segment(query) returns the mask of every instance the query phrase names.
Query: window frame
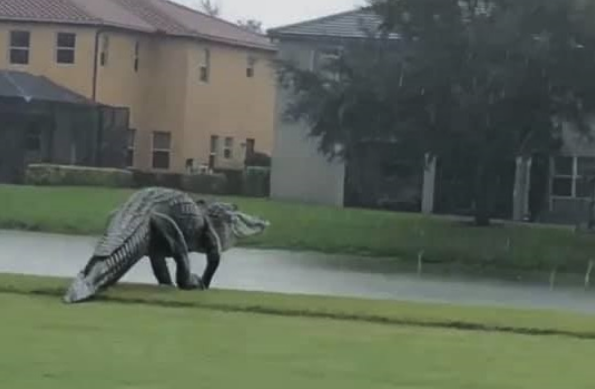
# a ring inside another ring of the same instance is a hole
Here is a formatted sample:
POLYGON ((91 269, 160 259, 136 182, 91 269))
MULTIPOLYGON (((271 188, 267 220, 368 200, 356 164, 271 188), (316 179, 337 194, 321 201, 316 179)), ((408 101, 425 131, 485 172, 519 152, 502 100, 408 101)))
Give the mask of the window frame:
POLYGON ((127 150, 126 163, 128 168, 134 167, 135 159, 136 143, 137 129, 133 128, 128 128, 127 146, 127 150))
POLYGON ((139 70, 140 58, 140 47, 141 45, 140 40, 137 39, 134 44, 133 63, 133 68, 136 74, 139 70))
MULTIPOLYGON (((101 67, 105 67, 108 65, 109 61, 109 51, 110 39, 109 35, 105 34, 101 34, 101 42, 100 61, 100 65, 101 67)), ((76 46, 76 41, 75 44, 76 46)))
POLYGON ((153 131, 151 135, 151 165, 153 169, 158 170, 166 171, 171 169, 171 149, 172 137, 171 132, 163 131, 153 131), (167 134, 169 138, 168 137, 169 143, 169 148, 155 148, 155 142, 156 134, 167 134), (167 153, 167 167, 157 167, 155 163, 155 157, 156 153, 167 153))
POLYGON ((579 196, 577 188, 585 177, 585 174, 579 174, 578 168, 579 164, 579 160, 583 159, 592 160, 595 162, 595 156, 562 155, 559 155, 551 158, 551 165, 550 174, 551 178, 549 187, 550 191, 550 196, 552 199, 581 200, 590 198, 590 196, 579 196), (571 184, 570 195, 562 195, 554 193, 554 182, 557 180, 570 180, 571 184), (571 172, 567 173, 558 173, 556 161, 561 158, 569 158, 571 161, 571 172))
POLYGON ((223 158, 227 160, 232 160, 233 158, 234 138, 230 136, 226 136, 224 139, 223 146, 223 158), (228 146, 228 140, 230 144, 228 146))
POLYGON ((30 64, 31 44, 31 31, 22 29, 15 29, 9 31, 8 38, 8 61, 9 65, 14 66, 26 66, 30 64), (27 46, 13 46, 13 33, 23 33, 27 34, 27 46), (12 61, 13 57, 12 58, 13 51, 24 52, 26 53, 26 62, 22 63, 14 62, 12 61))
POLYGON ((75 32, 65 31, 57 31, 55 37, 55 61, 57 65, 64 66, 71 66, 76 64, 76 55, 77 39, 77 35, 75 32), (60 46, 60 35, 68 35, 74 37, 73 45, 72 47, 68 46, 60 46), (60 52, 65 52, 67 51, 72 52, 72 62, 61 62, 59 56, 60 58, 60 52))
POLYGON ((246 72, 246 77, 249 78, 254 78, 256 73, 255 74, 257 59, 254 55, 249 54, 247 57, 246 72))
POLYGON ((199 82, 207 84, 211 81, 211 52, 210 48, 202 48, 202 57, 203 57, 198 69, 199 71, 199 82))

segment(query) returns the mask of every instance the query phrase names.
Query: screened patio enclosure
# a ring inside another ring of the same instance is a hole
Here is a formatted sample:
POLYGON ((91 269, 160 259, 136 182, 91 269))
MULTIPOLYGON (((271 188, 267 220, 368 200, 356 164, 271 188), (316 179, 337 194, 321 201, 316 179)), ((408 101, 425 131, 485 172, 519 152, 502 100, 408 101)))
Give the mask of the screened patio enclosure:
POLYGON ((100 167, 126 168, 127 133, 129 126, 129 109, 99 104, 57 84, 45 77, 17 71, 0 70, 0 182, 9 183, 22 183, 26 166, 30 163, 46 163, 100 167))

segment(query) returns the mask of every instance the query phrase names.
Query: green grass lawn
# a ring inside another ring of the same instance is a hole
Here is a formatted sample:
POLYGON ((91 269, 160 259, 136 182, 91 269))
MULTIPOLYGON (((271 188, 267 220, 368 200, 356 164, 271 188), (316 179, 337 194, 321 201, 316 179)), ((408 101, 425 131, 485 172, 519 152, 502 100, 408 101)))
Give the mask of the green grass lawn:
MULTIPOLYGON (((357 388, 526 389, 593 388, 592 362, 595 358, 595 341, 553 336, 531 336, 496 333, 486 333, 389 325, 343 320, 333 320, 299 316, 292 317, 202 309, 190 306, 167 307, 150 305, 101 302, 72 306, 63 305, 58 298, 0 293, 2 320, 0 335, 0 387, 14 389, 119 388, 239 388, 357 388)), ((260 295, 205 293, 176 293, 178 298, 202 300, 212 298, 238 305, 238 299, 249 299, 255 304, 271 304, 271 300, 260 301, 260 295)), ((320 305, 331 311, 345 309, 330 300, 321 300, 320 305)), ((276 297, 290 299, 298 304, 302 303, 301 297, 276 297)), ((460 308, 447 308, 453 315, 460 308)), ((418 306, 418 313, 429 308, 418 306)), ((42 284, 56 281, 36 280, 42 284)))
MULTIPOLYGON (((272 201, 264 199, 223 198, 237 203, 244 211, 268 218, 273 224, 264 235, 243 242, 243 246, 297 250, 311 250, 329 253, 356 254, 389 257, 415 263, 420 249, 425 251, 424 259, 429 263, 441 263, 463 265, 467 267, 549 271, 555 266, 560 266, 561 271, 568 270, 584 272, 595 251, 595 237, 576 233, 567 228, 541 227, 507 224, 486 228, 471 227, 460 222, 415 214, 408 214, 304 205, 272 201)), ((99 234, 103 232, 107 214, 125 199, 132 191, 98 188, 0 186, 0 228, 12 228, 78 234, 99 234)))
MULTIPOLYGON (((101 301, 123 304, 129 303, 182 308, 244 313, 259 313, 278 316, 321 318, 396 325, 413 325, 423 327, 445 328, 480 331, 489 331, 525 334, 544 334, 563 335, 579 338, 591 338, 595 340, 595 315, 589 315, 551 310, 531 310, 514 308, 463 306, 447 304, 401 302, 381 300, 282 294, 277 293, 241 292, 214 289, 207 292, 186 292, 173 288, 161 288, 157 286, 121 283, 99 295, 101 301)), ((0 274, 0 293, 45 296, 54 300, 60 300, 71 281, 71 278, 42 277, 0 274)))

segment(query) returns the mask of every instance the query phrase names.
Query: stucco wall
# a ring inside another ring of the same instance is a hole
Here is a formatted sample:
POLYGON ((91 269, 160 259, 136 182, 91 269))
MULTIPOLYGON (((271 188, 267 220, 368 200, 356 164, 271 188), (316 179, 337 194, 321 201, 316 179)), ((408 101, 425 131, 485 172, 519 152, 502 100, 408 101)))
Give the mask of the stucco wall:
MULTIPOLYGON (((184 171, 187 158, 206 165, 209 160, 211 135, 219 135, 221 147, 226 137, 233 137, 233 153, 230 159, 223 158, 223 147, 219 149, 218 167, 242 169, 244 160, 244 144, 248 138, 255 139, 255 150, 269 154, 272 150, 274 121, 275 75, 269 64, 275 53, 180 38, 143 34, 125 30, 110 29, 100 32, 97 51, 102 52, 104 37, 108 37, 107 62, 103 67, 98 56, 95 98, 105 104, 130 108, 130 127, 136 130, 134 167, 152 171, 152 132, 157 131, 169 132, 171 136, 170 171, 179 172, 184 171), (200 81, 199 73, 204 47, 211 51, 210 80, 207 84, 200 81), (246 77, 247 55, 253 55, 257 60, 253 77, 246 77), (139 63, 137 71, 134 66, 137 42, 139 63)), ((0 23, 0 68, 18 70, 48 77, 57 83, 89 98, 93 97, 93 74, 97 28, 63 26, 56 24, 0 23), (9 64, 10 31, 15 29, 30 31, 30 56, 28 65, 9 64), (74 32, 76 36, 75 63, 70 65, 55 63, 57 32, 74 32)))
MULTIPOLYGON (((297 123, 289 123, 283 120, 282 116, 288 102, 291 97, 289 91, 284 90, 279 84, 277 94, 275 124, 275 139, 272 157, 271 186, 271 198, 337 206, 343 206, 344 200, 344 190, 345 168, 344 164, 340 162, 328 162, 324 155, 318 152, 316 140, 308 137, 308 129, 306 125, 297 123)), ((293 60, 303 68, 312 68, 315 45, 281 40, 278 44, 280 58, 293 60)))

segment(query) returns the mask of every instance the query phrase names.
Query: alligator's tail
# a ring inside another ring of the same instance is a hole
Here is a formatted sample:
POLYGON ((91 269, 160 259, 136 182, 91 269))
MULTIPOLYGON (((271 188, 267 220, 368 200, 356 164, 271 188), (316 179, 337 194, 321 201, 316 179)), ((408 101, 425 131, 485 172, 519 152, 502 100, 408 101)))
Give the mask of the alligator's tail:
POLYGON ((64 303, 74 303, 86 301, 97 293, 97 291, 92 282, 81 272, 75 278, 68 289, 63 298, 64 303))
POLYGON ((106 264, 101 261, 97 261, 97 258, 93 258, 83 271, 79 272, 64 295, 63 300, 66 303, 72 303, 83 302, 91 298, 98 293, 99 289, 96 281, 99 275, 106 272, 106 264))

